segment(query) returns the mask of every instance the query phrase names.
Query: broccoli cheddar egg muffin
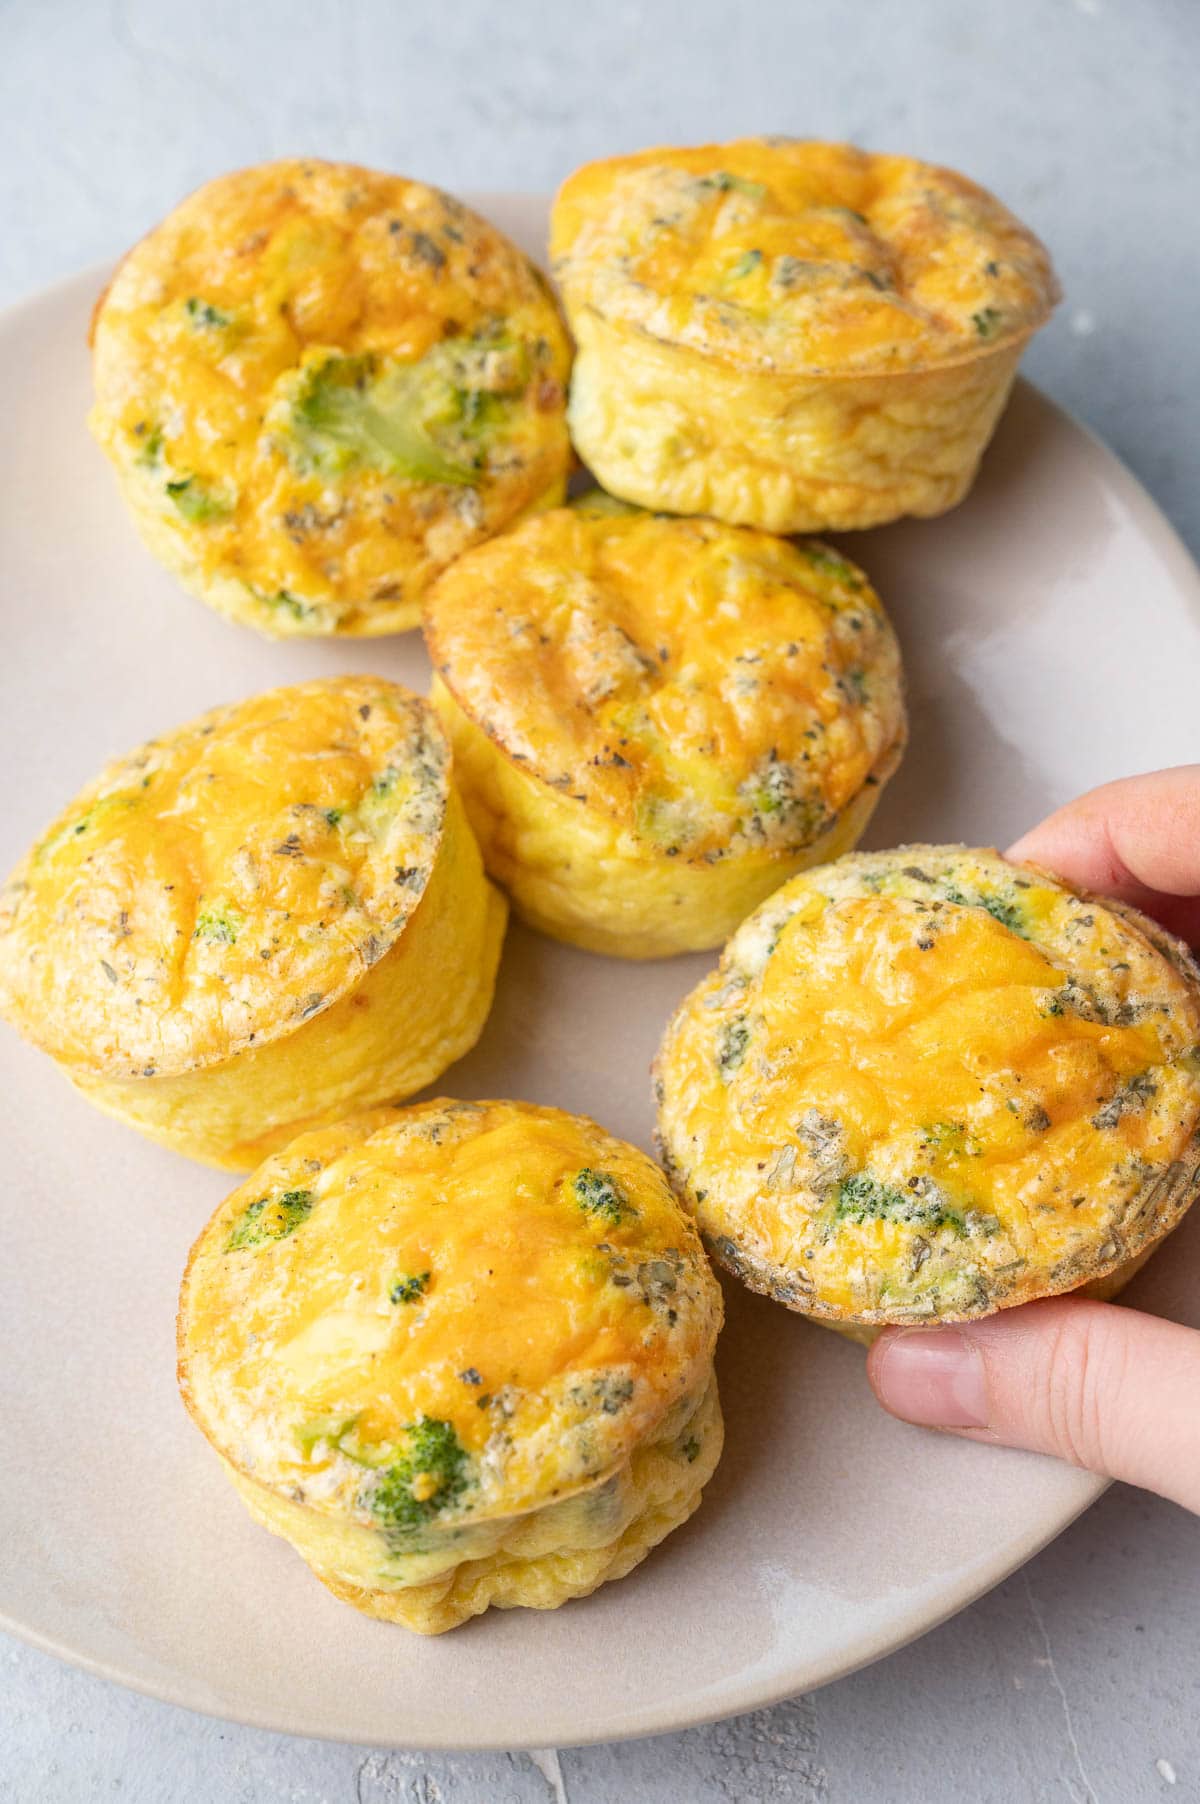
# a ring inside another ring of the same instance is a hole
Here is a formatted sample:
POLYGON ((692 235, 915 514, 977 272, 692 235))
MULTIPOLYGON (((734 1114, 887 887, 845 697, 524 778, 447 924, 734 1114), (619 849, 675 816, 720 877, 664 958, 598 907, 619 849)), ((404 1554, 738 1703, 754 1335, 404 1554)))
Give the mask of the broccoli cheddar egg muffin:
POLYGON ((669 1027, 656 1064, 661 1142, 673 1177, 715 1255, 753 1288, 834 1326, 962 1320, 1099 1281, 1110 1295, 1178 1221, 1196 1194, 1200 1147, 1200 972, 1186 948, 1129 907, 1076 892, 1041 871, 1012 865, 993 852, 914 846, 849 858, 792 880, 740 928, 715 971, 686 1000, 669 1027))
POLYGON ((386 633, 417 624, 422 590, 460 553, 533 509, 561 501, 570 455, 564 414, 569 348, 556 304, 530 261, 491 225, 448 195, 421 183, 348 165, 295 159, 224 175, 193 194, 126 256, 98 307, 94 323, 95 406, 91 422, 147 546, 187 588, 224 614, 271 636, 386 633))
POLYGON ((212 712, 110 764, 67 808, 0 890, 0 1012, 57 1061, 85 1097, 156 1140, 220 1167, 248 1168, 305 1126, 336 1119, 351 1107, 404 1097, 431 1081, 476 1041, 489 1011, 506 914, 505 902, 484 877, 480 855, 449 775, 449 749, 426 702, 378 677, 343 677, 279 689, 212 712))
POLYGON ((993 197, 953 171, 846 146, 768 137, 688 149, 656 149, 586 165, 567 180, 554 205, 550 252, 577 344, 569 417, 576 448, 606 488, 633 502, 787 532, 872 526, 906 514, 937 515, 964 497, 1003 406, 1024 347, 1059 297, 1046 249, 993 197))
POLYGON ((464 558, 437 584, 429 599, 425 632, 438 674, 432 697, 454 747, 456 773, 490 873, 507 888, 518 911, 536 927, 592 950, 641 959, 717 945, 758 901, 792 872, 853 846, 901 752, 906 730, 898 648, 877 597, 861 572, 824 545, 791 543, 715 522, 650 516, 601 497, 543 515, 464 558))
POLYGON ((256 1519, 291 1542, 330 1590, 364 1612, 437 1634, 492 1606, 552 1608, 627 1573, 694 1510, 721 1451, 722 1429, 712 1362, 722 1298, 693 1227, 651 1159, 582 1118, 525 1103, 440 1101, 375 1111, 297 1138, 222 1203, 195 1245, 182 1286, 178 1365, 184 1400, 256 1519))

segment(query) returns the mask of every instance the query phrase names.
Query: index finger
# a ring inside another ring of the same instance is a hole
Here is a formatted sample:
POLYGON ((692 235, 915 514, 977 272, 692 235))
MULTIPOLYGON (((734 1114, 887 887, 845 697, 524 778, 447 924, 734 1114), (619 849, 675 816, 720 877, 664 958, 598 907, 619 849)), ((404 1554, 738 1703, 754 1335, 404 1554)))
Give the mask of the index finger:
POLYGON ((1008 858, 1041 866, 1075 885, 1131 903, 1192 944, 1200 943, 1200 763, 1122 779, 1103 785, 1054 812, 1009 848, 1008 858))

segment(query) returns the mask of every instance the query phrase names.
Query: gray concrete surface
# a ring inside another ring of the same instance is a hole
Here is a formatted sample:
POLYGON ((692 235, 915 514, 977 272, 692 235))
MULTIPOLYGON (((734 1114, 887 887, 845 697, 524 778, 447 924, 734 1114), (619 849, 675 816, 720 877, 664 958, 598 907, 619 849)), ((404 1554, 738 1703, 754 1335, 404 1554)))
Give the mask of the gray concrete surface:
MULTIPOLYGON (((608 150, 774 129, 906 150, 961 167, 997 189, 1053 246, 1068 300, 1029 358, 1029 373, 1116 447, 1200 550, 1200 490, 1195 479, 1200 392, 1197 320, 1200 10, 1193 0, 780 0, 608 0, 608 5, 382 0, 121 0, 0 0, 0 303, 125 246, 191 186, 225 167, 295 150, 345 156, 419 173, 452 187, 547 189, 577 161, 608 150)), ((653 1741, 529 1756, 426 1757, 288 1740, 201 1719, 126 1693, 0 1638, 0 1801, 47 1804, 117 1797, 134 1804, 543 1804, 700 1804, 791 1799, 800 1804, 1020 1803, 1117 1804, 1200 1798, 1200 1527, 1172 1507, 1117 1488, 1024 1572, 913 1647, 823 1692, 744 1719, 653 1741)))

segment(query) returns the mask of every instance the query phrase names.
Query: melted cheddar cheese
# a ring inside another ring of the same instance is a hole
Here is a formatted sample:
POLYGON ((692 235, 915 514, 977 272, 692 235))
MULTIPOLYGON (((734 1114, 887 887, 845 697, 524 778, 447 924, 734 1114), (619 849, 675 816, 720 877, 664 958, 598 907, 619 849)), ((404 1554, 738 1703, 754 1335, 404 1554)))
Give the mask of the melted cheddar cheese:
POLYGON ((256 1514, 293 1540, 334 1588, 398 1592, 445 1579, 465 1562, 530 1552, 604 1548, 624 1534, 639 1512, 629 1463, 643 1447, 672 1448, 673 1472, 696 1462, 687 1427, 701 1414, 719 1445, 719 1417, 709 1396, 721 1298, 694 1231, 653 1162, 589 1122, 532 1104, 439 1102, 373 1113, 296 1140, 225 1201, 196 1243, 182 1290, 179 1369, 187 1407, 232 1470, 256 1514), (531 1538, 530 1521, 552 1512, 531 1538))
POLYGON ((795 544, 709 521, 654 518, 599 497, 544 515, 463 559, 430 594, 425 629, 439 678, 433 697, 454 745, 458 777, 489 868, 530 918, 566 937, 620 952, 658 952, 715 943, 766 893, 839 832, 852 844, 877 793, 897 762, 905 733, 899 650, 879 600, 860 570, 822 544, 795 544))
POLYGON ((248 1165, 284 1132, 362 1100, 379 1101, 419 1088, 476 1039, 487 1012, 504 917, 450 783, 448 747, 426 702, 380 677, 315 680, 220 708, 110 764, 64 811, 0 889, 0 1008, 100 1105, 196 1156, 248 1165), (396 1039, 403 1013, 420 1016, 396 1039), (415 1056, 397 1060, 390 1041, 415 1056))
POLYGON ((1008 395, 1024 345, 1057 300, 1057 284, 1045 249, 996 199, 952 171, 845 146, 772 138, 685 149, 657 149, 588 165, 567 179, 554 205, 551 256, 577 346, 568 419, 577 451, 606 489, 630 502, 788 533, 873 526, 903 516, 940 514, 965 496, 1008 395))
POLYGON ((844 860, 793 880, 740 928, 715 972, 691 994, 668 1029, 659 1057, 660 1133, 670 1167, 716 1255, 753 1285, 810 1314, 857 1323, 961 1318, 1077 1286, 1127 1263, 1170 1229, 1192 1198, 1200 1152, 1200 976, 1185 950, 1130 910, 1075 893, 1047 876, 962 848, 906 848, 844 860))
POLYGON ((875 154, 842 145, 770 137, 685 149, 656 149, 586 165, 567 180, 556 201, 551 240, 552 263, 570 309, 586 307, 670 343, 775 374, 880 374, 951 362, 1026 336, 1043 320, 1057 296, 1055 280, 1045 248, 995 198, 959 174, 899 156, 875 154))
POLYGON ((219 609, 269 634, 380 633, 416 624, 423 587, 459 554, 533 508, 560 499, 570 456, 563 416, 569 347, 554 303, 533 265, 492 226, 448 195, 416 182, 347 165, 295 159, 223 176, 194 193, 124 259, 97 311, 94 331, 96 404, 91 421, 150 548, 194 591, 219 609))

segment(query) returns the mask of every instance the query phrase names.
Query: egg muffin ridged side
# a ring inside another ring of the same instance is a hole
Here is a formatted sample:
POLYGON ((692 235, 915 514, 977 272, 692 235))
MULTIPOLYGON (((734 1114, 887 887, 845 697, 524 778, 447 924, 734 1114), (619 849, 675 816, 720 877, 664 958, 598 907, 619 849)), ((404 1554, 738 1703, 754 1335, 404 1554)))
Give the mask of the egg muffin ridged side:
POLYGON ((185 1402, 257 1520, 292 1543, 325 1585, 359 1609, 424 1633, 440 1633, 492 1606, 552 1608, 628 1571, 693 1511, 721 1453, 722 1427, 712 1363, 722 1297, 693 1226, 653 1161, 585 1119, 529 1103, 439 1101, 371 1112, 296 1139, 223 1202, 193 1248, 179 1300, 179 1379, 185 1402))
POLYGON ((379 677, 314 680, 220 708, 114 762, 67 808, 0 889, 0 1013, 51 1056, 89 1100, 163 1144, 217 1166, 244 1170, 308 1125, 335 1120, 350 1108, 405 1096, 429 1083, 476 1042, 489 1012, 506 917, 505 901, 489 882, 450 773, 449 748, 426 701, 379 677))
POLYGON ((571 455, 563 413, 571 350, 556 304, 538 270, 498 230, 452 197, 421 183, 348 165, 294 159, 223 175, 194 193, 125 257, 97 308, 93 328, 96 401, 90 421, 146 545, 187 589, 227 616, 270 636, 389 633, 417 624, 424 587, 459 554, 533 510, 561 501, 571 455))
POLYGON ((577 346, 569 414, 574 445, 605 488, 629 501, 788 533, 873 526, 906 515, 940 514, 963 498, 1004 405, 1023 349, 1059 297, 1046 249, 994 197, 953 171, 844 146, 770 137, 685 149, 655 149, 585 165, 562 185, 552 215, 551 256, 577 346))
POLYGON ((435 666, 434 703, 453 746, 458 780, 490 874, 507 889, 519 914, 538 929, 593 951, 639 959, 713 947, 786 876, 854 845, 901 754, 906 732, 898 645, 880 603, 863 573, 825 545, 796 544, 715 522, 647 515, 601 496, 542 515, 460 561, 430 593, 424 628, 435 666))
POLYGON ((966 847, 912 847, 851 857, 793 879, 742 925, 713 973, 689 995, 668 1027, 655 1066, 661 1148, 677 1190, 693 1210, 712 1253, 751 1287, 828 1324, 866 1331, 891 1323, 962 1320, 1076 1288, 1110 1296, 1178 1222, 1196 1195, 1200 1165, 1200 971, 1188 950, 1130 907, 1074 891, 1048 874, 966 847))

